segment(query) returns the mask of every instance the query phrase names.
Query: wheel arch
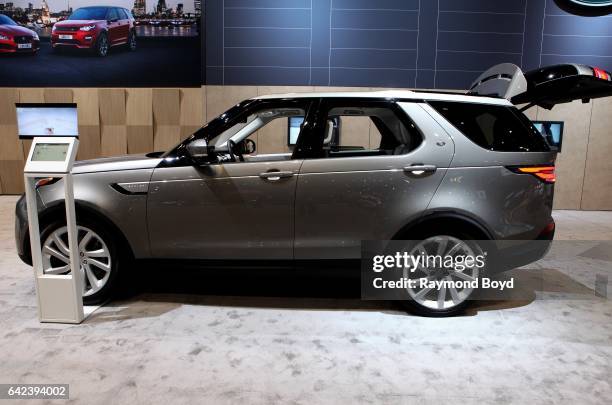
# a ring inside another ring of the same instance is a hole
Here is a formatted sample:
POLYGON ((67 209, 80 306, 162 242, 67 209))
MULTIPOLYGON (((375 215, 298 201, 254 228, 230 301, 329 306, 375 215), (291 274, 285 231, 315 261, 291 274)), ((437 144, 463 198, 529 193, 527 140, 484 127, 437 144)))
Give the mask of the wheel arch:
POLYGON ((422 235, 426 230, 435 227, 449 227, 455 231, 465 232, 483 240, 494 240, 495 236, 491 230, 479 220, 472 215, 454 210, 438 210, 425 213, 417 219, 406 224, 393 235, 392 239, 418 239, 418 235, 422 235), (417 238, 413 237, 417 234, 417 238))
MULTIPOLYGON (((86 217, 93 220, 98 221, 112 233, 118 240, 119 244, 122 249, 122 253, 126 254, 133 258, 134 256, 133 250, 127 238, 121 230, 109 217, 102 213, 89 203, 81 201, 75 201, 77 223, 79 217, 86 217)), ((39 224, 41 231, 48 224, 59 217, 61 218, 65 218, 65 205, 63 201, 60 201, 48 206, 39 213, 39 224)), ((29 243, 29 230, 27 236, 29 243)))

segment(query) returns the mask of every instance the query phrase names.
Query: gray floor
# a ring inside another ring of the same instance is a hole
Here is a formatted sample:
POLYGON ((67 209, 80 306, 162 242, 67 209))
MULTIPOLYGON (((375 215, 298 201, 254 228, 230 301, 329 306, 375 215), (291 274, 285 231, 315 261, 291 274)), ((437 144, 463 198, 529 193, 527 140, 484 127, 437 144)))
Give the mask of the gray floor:
MULTIPOLYGON (((610 257, 597 246, 575 260, 558 260, 543 266, 512 272, 524 280, 536 274, 547 274, 546 281, 523 299, 479 303, 464 317, 433 319, 410 316, 385 303, 363 302, 356 298, 306 297, 265 298, 244 294, 240 296, 150 292, 102 308, 80 326, 37 323, 32 271, 18 260, 13 248, 13 217, 14 197, 0 197, 0 383, 70 383, 71 401, 90 404, 211 403, 275 403, 334 404, 376 402, 405 404, 476 403, 606 404, 612 399, 612 301, 596 296, 592 266, 604 273, 610 269, 610 257)), ((585 212, 563 211, 556 212, 558 239, 612 240, 612 212, 585 212)))

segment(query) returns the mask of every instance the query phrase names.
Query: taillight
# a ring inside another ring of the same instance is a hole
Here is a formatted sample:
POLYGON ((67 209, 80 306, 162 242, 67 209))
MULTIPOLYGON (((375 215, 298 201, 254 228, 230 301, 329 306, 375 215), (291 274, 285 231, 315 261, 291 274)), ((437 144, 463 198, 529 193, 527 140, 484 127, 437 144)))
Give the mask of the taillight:
POLYGON ((611 78, 610 74, 606 71, 602 69, 595 67, 593 67, 593 75, 598 78, 601 79, 609 81, 611 80, 611 78))
POLYGON ((517 173, 521 173, 534 175, 541 180, 546 183, 553 183, 556 181, 555 166, 526 166, 524 167, 515 167, 510 169, 517 173))

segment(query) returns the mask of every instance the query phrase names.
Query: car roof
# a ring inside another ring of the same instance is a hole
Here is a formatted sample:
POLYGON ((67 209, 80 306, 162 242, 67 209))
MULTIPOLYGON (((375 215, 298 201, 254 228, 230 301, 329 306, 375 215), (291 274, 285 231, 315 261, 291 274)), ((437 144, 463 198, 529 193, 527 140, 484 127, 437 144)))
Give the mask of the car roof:
POLYGON ((502 98, 468 95, 458 93, 435 91, 390 90, 384 90, 380 91, 367 91, 345 92, 315 92, 293 93, 264 95, 252 98, 255 99, 285 99, 289 98, 293 99, 298 98, 383 98, 413 100, 428 100, 451 101, 511 106, 514 105, 506 99, 502 98))

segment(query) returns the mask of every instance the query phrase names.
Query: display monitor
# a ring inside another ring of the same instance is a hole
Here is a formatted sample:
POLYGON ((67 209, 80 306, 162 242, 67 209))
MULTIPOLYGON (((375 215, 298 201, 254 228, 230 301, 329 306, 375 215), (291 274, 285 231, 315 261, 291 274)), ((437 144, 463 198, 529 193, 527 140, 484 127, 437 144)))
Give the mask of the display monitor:
POLYGON ((534 125, 547 141, 550 145, 556 148, 559 153, 561 150, 563 134, 563 129, 564 123, 560 121, 533 121, 534 125))
POLYGON ((304 121, 304 116, 292 116, 294 117, 289 117, 288 122, 288 146, 295 146, 297 142, 301 130, 301 126, 304 121))
POLYGON ((77 108, 76 104, 28 104, 18 103, 16 105, 18 133, 20 139, 28 139, 36 137, 78 137, 78 127, 77 108))

